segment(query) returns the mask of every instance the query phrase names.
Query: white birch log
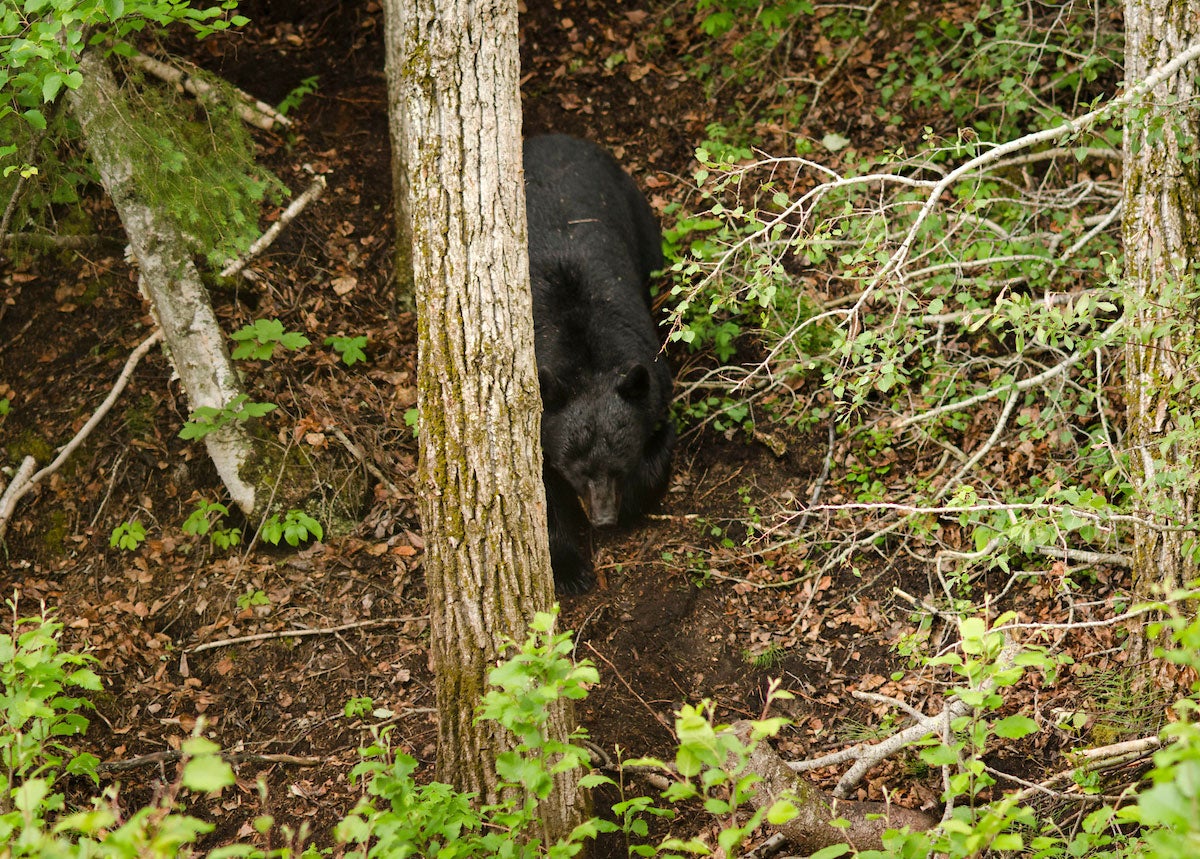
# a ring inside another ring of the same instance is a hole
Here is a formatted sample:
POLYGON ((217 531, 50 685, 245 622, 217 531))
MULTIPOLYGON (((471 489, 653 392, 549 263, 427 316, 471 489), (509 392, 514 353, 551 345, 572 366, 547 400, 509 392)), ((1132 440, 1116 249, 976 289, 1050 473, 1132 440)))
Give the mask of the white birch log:
MULTIPOLYGON (((139 286, 163 332, 167 351, 187 395, 193 412, 200 407, 223 408, 243 391, 207 294, 184 238, 171 219, 148 202, 137 181, 137 170, 123 141, 131 134, 124 98, 106 61, 96 49, 87 49, 80 58, 81 85, 69 94, 70 104, 83 129, 86 145, 119 215, 139 265, 139 286)), ((243 467, 254 454, 256 445, 243 424, 231 422, 205 436, 206 449, 233 501, 248 515, 255 511, 259 494, 255 485, 243 477, 243 467)))

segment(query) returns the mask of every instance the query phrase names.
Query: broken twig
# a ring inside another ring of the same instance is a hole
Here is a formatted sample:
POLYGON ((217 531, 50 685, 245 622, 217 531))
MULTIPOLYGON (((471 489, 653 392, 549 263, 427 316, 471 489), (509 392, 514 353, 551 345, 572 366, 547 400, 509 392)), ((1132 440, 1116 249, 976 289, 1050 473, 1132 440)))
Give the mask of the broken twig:
POLYGON ((274 639, 336 634, 348 630, 359 629, 398 624, 418 620, 427 619, 429 615, 416 615, 418 616, 395 617, 354 622, 334 627, 313 629, 308 628, 280 630, 231 638, 208 642, 184 649, 184 653, 197 653, 213 649, 240 644, 274 639))

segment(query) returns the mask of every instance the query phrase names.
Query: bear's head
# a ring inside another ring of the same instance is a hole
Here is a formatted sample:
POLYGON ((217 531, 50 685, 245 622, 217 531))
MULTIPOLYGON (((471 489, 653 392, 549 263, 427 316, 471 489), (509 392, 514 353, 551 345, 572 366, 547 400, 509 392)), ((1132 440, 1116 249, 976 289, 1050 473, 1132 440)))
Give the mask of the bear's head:
POLYGON ((572 487, 582 503, 590 522, 598 527, 616 524, 620 515, 622 489, 628 476, 639 468, 653 423, 647 401, 650 385, 649 369, 643 363, 635 362, 614 371, 597 374, 589 378, 573 391, 563 391, 546 378, 542 378, 543 397, 546 405, 542 437, 546 465, 560 474, 572 487))

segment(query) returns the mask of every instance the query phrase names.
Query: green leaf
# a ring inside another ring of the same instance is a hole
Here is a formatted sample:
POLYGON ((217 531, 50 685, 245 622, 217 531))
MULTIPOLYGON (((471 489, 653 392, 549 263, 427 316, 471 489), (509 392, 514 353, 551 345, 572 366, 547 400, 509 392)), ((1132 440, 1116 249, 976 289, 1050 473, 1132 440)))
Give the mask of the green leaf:
POLYGON ((42 96, 44 101, 48 103, 53 102, 57 96, 63 84, 63 76, 57 72, 51 72, 43 78, 42 85, 42 96))
POLYGON ((994 724, 993 729, 997 736, 1008 739, 1018 739, 1037 732, 1038 728, 1036 721, 1027 717, 1019 715, 1015 715, 999 720, 994 724))
POLYGON ((190 790, 201 793, 213 793, 235 783, 235 777, 231 766, 216 754, 204 754, 188 761, 184 768, 182 784, 190 790))
POLYGON ((69 675, 66 679, 67 684, 91 691, 100 691, 102 688, 102 682, 99 676, 89 669, 79 669, 69 675))
POLYGON ((923 749, 918 753, 921 760, 930 766, 935 767, 947 766, 955 764, 958 759, 956 751, 944 745, 940 744, 930 748, 923 749))
POLYGON ((29 109, 21 113, 28 124, 37 131, 44 131, 47 126, 46 120, 43 114, 38 109, 29 109))
POLYGON ((819 850, 811 855, 808 859, 834 859, 851 851, 848 844, 836 844, 819 850))
MULTIPOLYGON (((788 822, 795 818, 799 811, 795 805, 789 800, 784 797, 775 801, 767 811, 766 818, 771 825, 778 826, 788 822)), ((844 849, 847 845, 841 845, 844 849)))

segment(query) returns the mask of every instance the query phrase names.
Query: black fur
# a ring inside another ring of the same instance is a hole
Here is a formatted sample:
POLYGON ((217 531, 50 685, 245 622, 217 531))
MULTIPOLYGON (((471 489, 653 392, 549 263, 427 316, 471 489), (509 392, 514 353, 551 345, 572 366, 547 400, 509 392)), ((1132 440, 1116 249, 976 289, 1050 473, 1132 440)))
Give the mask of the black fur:
POLYGON ((586 592, 594 583, 588 528, 629 522, 660 498, 667 486, 675 433, 667 412, 673 383, 650 312, 649 275, 662 266, 661 233, 647 201, 609 153, 592 143, 565 135, 536 137, 525 142, 524 161, 536 353, 543 404, 542 439, 552 561, 558 590, 568 593, 586 592))

